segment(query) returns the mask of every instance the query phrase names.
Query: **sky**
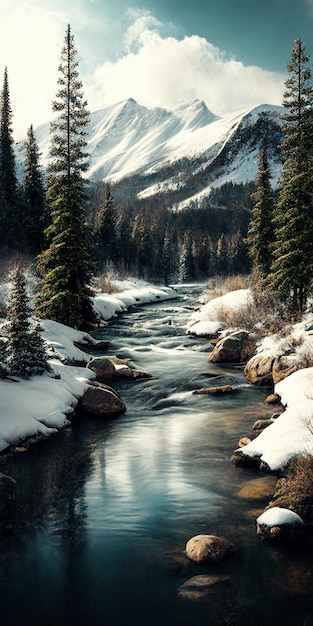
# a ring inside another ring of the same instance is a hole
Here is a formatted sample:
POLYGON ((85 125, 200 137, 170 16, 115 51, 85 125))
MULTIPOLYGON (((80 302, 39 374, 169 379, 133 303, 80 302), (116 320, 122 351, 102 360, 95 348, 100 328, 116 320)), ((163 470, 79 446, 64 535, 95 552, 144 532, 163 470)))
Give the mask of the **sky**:
POLYGON ((312 32, 313 20, 313 0, 191 0, 63 0, 0 0, 0 57, 2 61, 2 72, 7 66, 12 109, 14 137, 17 141, 25 137, 30 124, 36 127, 52 118, 51 105, 57 90, 58 67, 67 25, 71 25, 78 54, 80 78, 83 82, 83 90, 91 111, 131 97, 146 106, 172 107, 181 100, 198 98, 205 101, 209 109, 219 115, 243 109, 263 103, 282 104, 287 64, 290 58, 294 40, 300 37, 310 57, 313 52, 312 32))

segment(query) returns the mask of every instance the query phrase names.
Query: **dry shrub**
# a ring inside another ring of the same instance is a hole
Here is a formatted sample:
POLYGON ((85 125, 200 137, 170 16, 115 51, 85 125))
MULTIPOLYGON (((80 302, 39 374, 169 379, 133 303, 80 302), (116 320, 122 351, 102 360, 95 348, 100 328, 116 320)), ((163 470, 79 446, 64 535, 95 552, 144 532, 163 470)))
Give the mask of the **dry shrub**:
POLYGON ((94 283, 95 288, 98 292, 110 294, 117 293, 121 291, 118 287, 114 281, 116 277, 115 278, 114 272, 111 271, 95 278, 94 283))
POLYGON ((290 461, 287 468, 287 475, 278 481, 275 494, 272 502, 268 505, 267 509, 277 506, 289 509, 294 511, 300 515, 305 523, 313 524, 313 455, 309 454, 303 454, 290 461))
POLYGON ((217 276, 213 277, 208 285, 212 284, 213 289, 214 289, 221 294, 242 289, 247 289, 250 285, 250 277, 246 275, 238 274, 239 275, 225 277, 217 276))

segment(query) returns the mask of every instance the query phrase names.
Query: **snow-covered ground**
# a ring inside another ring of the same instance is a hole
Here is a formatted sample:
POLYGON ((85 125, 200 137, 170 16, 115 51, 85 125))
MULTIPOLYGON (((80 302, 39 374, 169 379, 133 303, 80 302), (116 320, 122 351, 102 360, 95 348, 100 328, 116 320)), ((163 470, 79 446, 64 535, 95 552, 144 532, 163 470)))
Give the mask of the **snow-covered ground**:
MULTIPOLYGON (((84 394, 90 379, 94 378, 94 373, 87 368, 75 366, 65 365, 64 361, 68 359, 86 363, 91 359, 90 355, 74 345, 74 342, 87 345, 95 341, 90 335, 50 320, 42 320, 43 336, 49 345, 52 357, 49 361, 55 374, 46 372, 41 376, 35 376, 30 380, 23 380, 15 377, 0 380, 0 452, 12 445, 18 445, 27 438, 39 436, 50 436, 69 423, 68 416, 73 412, 79 398, 84 394)), ((113 296, 106 294, 98 294, 95 298, 95 308, 99 317, 105 322, 126 310, 132 305, 149 303, 158 300, 166 300, 177 296, 175 289, 155 287, 141 281, 119 281, 117 286, 121 291, 113 296)))

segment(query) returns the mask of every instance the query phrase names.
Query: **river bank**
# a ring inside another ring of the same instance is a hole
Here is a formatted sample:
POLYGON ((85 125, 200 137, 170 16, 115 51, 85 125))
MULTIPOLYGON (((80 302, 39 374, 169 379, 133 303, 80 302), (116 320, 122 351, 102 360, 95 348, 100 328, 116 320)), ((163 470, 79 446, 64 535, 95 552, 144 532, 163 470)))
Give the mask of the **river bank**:
POLYGON ((307 551, 273 547, 260 542, 255 531, 255 518, 262 513, 275 486, 276 476, 236 467, 229 460, 241 436, 264 411, 267 390, 244 383, 243 366, 218 365, 208 362, 207 340, 185 332, 202 288, 182 289, 177 299, 135 307, 95 332, 97 340, 108 342, 107 354, 130 359, 140 370, 152 372, 151 378, 133 382, 119 379, 116 386, 127 406, 127 413, 114 420, 91 419, 77 416, 70 426, 41 445, 30 446, 27 453, 0 456, 0 471, 8 473, 17 482, 14 496, 1 511, 0 590, 1 617, 6 626, 37 626, 43 622, 50 626, 57 623, 75 626, 110 624, 136 626, 177 626, 238 625, 243 623, 273 626, 281 621, 287 626, 302 626, 306 620, 309 624, 312 581, 311 559, 307 551), (222 536, 237 546, 236 556, 222 563, 197 565, 186 558, 185 547, 188 540, 199 533, 210 533, 222 536), (197 395, 192 392, 217 375, 229 378, 236 387, 236 394, 217 397, 197 395), (192 578, 201 574, 216 582, 206 597, 196 598, 190 587, 192 578))

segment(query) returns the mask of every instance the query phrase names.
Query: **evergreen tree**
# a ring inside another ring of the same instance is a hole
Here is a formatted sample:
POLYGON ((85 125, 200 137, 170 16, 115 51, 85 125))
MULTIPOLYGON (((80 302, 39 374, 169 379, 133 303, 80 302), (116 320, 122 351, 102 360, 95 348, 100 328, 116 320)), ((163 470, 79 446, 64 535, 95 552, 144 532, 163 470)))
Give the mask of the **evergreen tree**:
POLYGON ((274 259, 268 281, 270 286, 278 296, 280 300, 285 302, 291 312, 302 313, 312 286, 313 266, 313 241, 312 237, 313 227, 312 202, 313 174, 313 127, 312 122, 313 106, 312 74, 308 65, 309 58, 301 41, 296 40, 288 66, 288 77, 285 84, 286 88, 284 104, 287 110, 283 132, 282 154, 283 164, 280 193, 277 211, 275 215, 276 234, 273 249, 274 259))
POLYGON ((31 329, 30 317, 31 313, 27 293, 25 276, 22 267, 18 264, 13 273, 13 286, 11 296, 11 303, 8 312, 8 323, 5 327, 5 335, 7 339, 5 354, 5 362, 8 368, 10 374, 25 378, 37 374, 42 374, 44 370, 48 368, 46 353, 43 341, 39 333, 39 328, 31 329))
POLYGON ((111 263, 115 264, 117 260, 117 223, 113 197, 111 192, 111 188, 108 183, 106 186, 104 198, 96 219, 94 234, 96 247, 96 253, 98 268, 102 269, 106 264, 111 263))
POLYGON ((45 192, 42 172, 40 168, 40 155, 32 124, 27 131, 27 140, 25 144, 24 172, 23 177, 23 187, 25 203, 25 219, 26 241, 27 250, 34 254, 38 254, 43 245, 43 235, 47 222, 45 196, 45 192))
POLYGON ((194 278, 194 263, 193 246, 193 242, 192 235, 190 231, 186 231, 184 235, 183 243, 182 245, 179 263, 179 282, 185 282, 194 278))
POLYGON ((3 86, 1 94, 0 109, 0 201, 0 225, 2 241, 2 245, 12 248, 19 247, 21 240, 21 230, 19 217, 19 202, 18 183, 16 174, 14 145, 12 123, 12 115, 7 68, 5 68, 3 86))
POLYGON ((271 175, 268 162, 267 151, 264 149, 259 152, 259 162, 258 171, 256 179, 256 191, 251 195, 254 202, 252 210, 252 215, 249 226, 247 238, 247 242, 249 249, 249 255, 252 261, 253 269, 257 271, 260 276, 264 278, 269 274, 272 261, 271 248, 274 238, 274 227, 273 223, 274 201, 270 180, 271 175))
POLYGON ((85 200, 83 173, 88 167, 86 148, 86 130, 89 120, 89 113, 82 94, 82 84, 79 79, 77 55, 70 26, 68 24, 64 45, 61 52, 58 83, 59 87, 53 106, 53 111, 59 114, 51 126, 51 140, 49 172, 47 196, 52 222, 45 231, 50 246, 41 254, 39 266, 44 276, 41 290, 36 299, 36 308, 39 316, 52 319, 76 328, 82 328, 94 320, 91 293, 88 283, 91 277, 91 267, 89 251, 89 234, 85 221, 84 199, 85 200))

